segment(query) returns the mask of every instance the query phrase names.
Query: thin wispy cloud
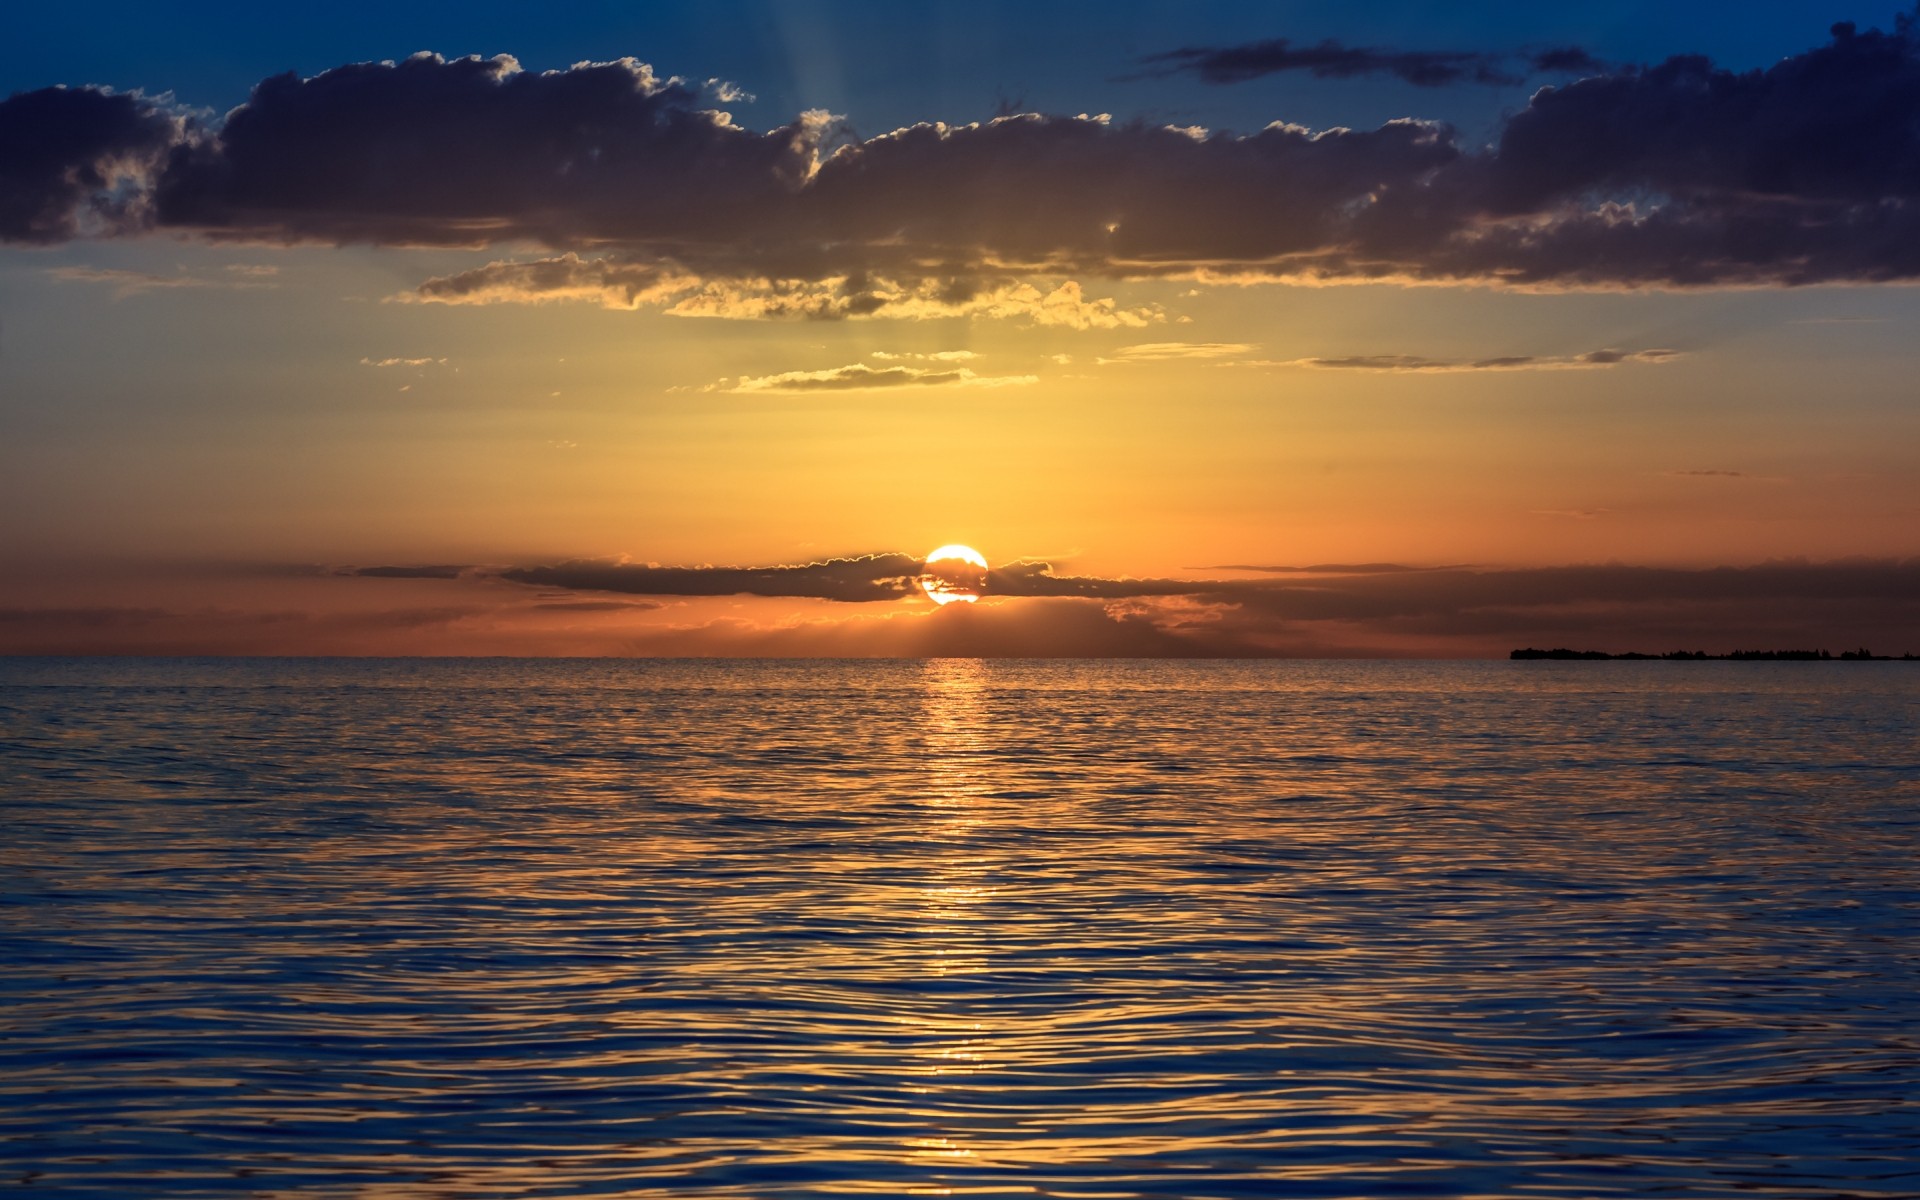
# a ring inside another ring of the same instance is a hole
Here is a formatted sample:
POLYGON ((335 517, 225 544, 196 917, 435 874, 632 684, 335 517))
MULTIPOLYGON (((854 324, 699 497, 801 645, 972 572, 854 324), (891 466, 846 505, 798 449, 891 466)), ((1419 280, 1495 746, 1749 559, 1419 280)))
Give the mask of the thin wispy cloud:
POLYGON ((1569 356, 1501 356, 1470 360, 1433 358, 1415 355, 1387 354, 1303 358, 1290 360, 1248 362, 1248 366, 1297 367, 1321 370, 1344 370, 1398 373, 1441 373, 1587 369, 1613 367, 1628 364, 1655 364, 1669 362, 1681 356, 1681 352, 1672 349, 1656 348, 1637 351, 1605 349, 1569 356))
POLYGON ((982 376, 967 368, 932 369, 900 365, 876 367, 861 363, 823 370, 786 372, 760 377, 746 377, 710 385, 707 390, 739 394, 877 390, 899 388, 985 387, 990 388, 1031 385, 1039 381, 1035 375, 982 376))
POLYGON ((1108 356, 1095 358, 1097 363, 1106 364, 1232 358, 1252 353, 1254 346, 1241 343, 1218 343, 1162 342, 1137 344, 1120 348, 1108 356))
POLYGON ((1147 77, 1187 72, 1210 84, 1234 84, 1278 73, 1301 72, 1332 80, 1386 75, 1418 87, 1435 88, 1466 84, 1513 86, 1541 74, 1580 74, 1607 70, 1607 65, 1582 47, 1564 46, 1509 53, 1460 50, 1413 50, 1349 45, 1330 38, 1306 45, 1286 38, 1275 38, 1228 46, 1189 46, 1141 58, 1147 77))
POLYGON ((1227 564, 1197 569, 1284 575, 1366 575, 1448 570, 1453 571, 1470 569, 1463 565, 1422 566, 1383 562, 1350 564, 1340 563, 1293 565, 1227 564))
POLYGON ((70 266, 51 268, 47 271, 49 277, 62 282, 97 284, 111 287, 116 298, 125 298, 149 292, 182 289, 245 289, 274 287, 273 276, 277 274, 277 267, 228 266, 222 274, 214 275, 183 272, 172 274, 164 274, 123 269, 70 266))

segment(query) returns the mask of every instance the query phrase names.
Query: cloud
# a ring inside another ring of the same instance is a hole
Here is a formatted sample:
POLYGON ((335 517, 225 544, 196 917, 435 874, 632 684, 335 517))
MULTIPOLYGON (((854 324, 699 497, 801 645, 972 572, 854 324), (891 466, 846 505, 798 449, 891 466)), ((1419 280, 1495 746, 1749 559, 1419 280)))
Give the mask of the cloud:
POLYGON ((1549 47, 1522 54, 1475 51, 1414 51, 1349 46, 1328 38, 1311 45, 1299 45, 1283 37, 1225 47, 1186 47, 1142 58, 1140 63, 1163 68, 1149 75, 1188 72, 1211 84, 1233 84, 1277 73, 1303 71, 1319 78, 1347 79, 1386 74, 1418 87, 1444 87, 1466 83, 1506 87, 1524 82, 1529 75, 1594 73, 1608 69, 1606 64, 1580 46, 1549 47))
MULTIPOLYGON (((1902 598, 1920 595, 1920 560, 1850 560, 1822 563, 1791 560, 1744 567, 1689 568, 1607 565, 1525 568, 1486 568, 1389 563, 1225 566, 1215 569, 1261 573, 1282 578, 1230 579, 1061 575, 1045 560, 1017 560, 991 568, 986 593, 996 597, 1134 600, 1180 597, 1209 604, 1249 604, 1302 619, 1325 620, 1440 612, 1468 608, 1677 599, 1902 598)), ((797 564, 672 566, 603 560, 581 560, 489 570, 487 575, 556 592, 584 591, 656 597, 761 596, 871 603, 916 596, 922 561, 911 553, 883 552, 797 564)), ((335 568, 335 573, 398 578, 459 578, 479 569, 455 566, 335 568)))
POLYGON ((389 357, 375 360, 369 357, 363 357, 359 360, 360 365, 377 368, 446 366, 448 362, 447 357, 389 357))
POLYGON ((1561 46, 1536 50, 1527 55, 1527 63, 1534 73, 1545 74, 1555 73, 1594 74, 1614 69, 1605 62, 1583 48, 1575 46, 1561 46))
POLYGON ((1730 470, 1708 469, 1691 469, 1687 470, 1676 470, 1669 473, 1676 476, 1691 477, 1742 478, 1746 476, 1745 472, 1730 470))
POLYGON ((64 282, 93 283, 111 285, 115 290, 116 297, 122 298, 150 291, 183 288, 201 288, 215 286, 215 281, 192 275, 169 275, 120 269, 79 266, 68 266, 48 269, 48 277, 64 282))
POLYGON ((486 636, 485 622, 494 611, 469 604, 337 612, 227 608, 170 609, 153 607, 0 608, 0 654, 137 654, 204 655, 300 653, 329 654, 472 652, 473 638, 486 636))
POLYGON ((1287 366, 1331 370, 1354 370, 1405 373, 1441 373, 1454 372, 1575 369, 1608 367, 1631 363, 1663 363, 1680 356, 1680 351, 1660 348, 1629 352, 1605 349, 1572 356, 1507 356, 1470 360, 1435 359, 1422 356, 1390 354, 1306 358, 1293 360, 1248 362, 1248 366, 1287 366))
POLYGON ((225 120, 217 139, 175 155, 155 193, 161 223, 220 236, 272 240, 469 246, 524 239, 559 244, 646 237, 700 239, 737 226, 799 187, 814 170, 816 149, 831 123, 812 114, 764 134, 737 128, 724 113, 702 108, 698 90, 632 59, 578 65, 565 71, 525 72, 511 56, 449 60, 423 53, 398 63, 353 63, 305 79, 290 73, 265 79, 225 120))
MULTIPOLYGON (((1533 638, 1552 638, 1556 645, 1598 640, 1615 649, 1699 647, 1727 650, 1743 644, 1876 643, 1909 650, 1920 578, 1920 560, 1850 560, 1826 563, 1789 562, 1701 569, 1608 565, 1510 569, 1441 569, 1294 580, 1212 581, 1053 579, 1054 591, 1106 598, 1214 650, 1230 644, 1248 653, 1314 644, 1335 652, 1442 652, 1447 645, 1495 654, 1533 638)), ((1051 577, 1049 572, 1035 570, 1027 584, 1051 577)))
POLYGON ((1391 563, 1361 563, 1353 564, 1278 565, 1260 565, 1238 564, 1221 565, 1202 569, 1277 574, 1322 575, 1360 575, 1468 569, 1461 566, 1421 566, 1391 563))
POLYGON ((1111 356, 1096 359, 1097 363, 1106 364, 1151 361, 1206 359, 1233 357, 1250 353, 1253 349, 1252 345, 1236 343, 1204 343, 1165 342, 1130 345, 1116 350, 1111 356))
POLYGON ((864 363, 823 370, 786 372, 767 376, 742 378, 728 385, 713 385, 713 389, 742 394, 767 392, 784 393, 867 390, 907 387, 995 387, 1029 385, 1039 382, 1037 375, 981 376, 965 367, 936 370, 905 366, 872 367, 864 363))
POLYGON ((755 102, 757 97, 731 82, 717 78, 709 78, 703 85, 704 93, 719 103, 743 103, 750 104, 755 102))
POLYGON ((773 597, 809 597, 854 603, 895 600, 914 593, 922 565, 919 558, 902 553, 885 553, 802 564, 757 567, 729 566, 668 566, 599 561, 573 561, 546 566, 511 567, 498 572, 502 579, 547 588, 658 596, 708 596, 749 595, 773 597))
POLYGON ((1166 64, 1169 70, 1190 72, 1210 84, 1236 83, 1280 72, 1304 71, 1320 78, 1348 79, 1372 75, 1389 75, 1419 87, 1441 87, 1464 83, 1511 86, 1525 80, 1504 66, 1506 55, 1466 51, 1407 51, 1348 46, 1329 39, 1307 46, 1280 38, 1227 47, 1187 47, 1145 57, 1142 64, 1166 64))
MULTIPOLYGON (((1505 569, 1373 564, 1234 568, 1278 576, 1258 579, 1176 579, 1057 575, 1046 561, 1015 562, 990 572, 987 600, 965 626, 939 627, 896 623, 920 607, 889 608, 886 626, 857 623, 798 636, 741 625, 684 634, 684 646, 784 647, 803 653, 1024 653, 1123 653, 1149 655, 1390 654, 1497 654, 1539 638, 1609 649, 1732 648, 1743 645, 1826 643, 1883 645, 1896 654, 1908 649, 1920 590, 1920 560, 1779 561, 1744 567, 1691 568, 1603 565, 1505 569), (1049 642, 1044 634, 1062 629, 1068 640, 1049 642)), ((548 589, 665 597, 735 595, 805 598, 863 604, 913 597, 920 563, 910 554, 879 554, 814 563, 759 567, 688 567, 582 562, 507 570, 500 577, 548 589)), ((650 646, 675 644, 663 633, 650 646)))
POLYGON ((116 300, 157 290, 213 288, 238 289, 270 288, 277 285, 268 281, 273 271, 250 267, 238 269, 230 265, 222 275, 211 276, 182 273, 169 275, 121 269, 80 266, 65 266, 48 269, 47 274, 58 281, 111 285, 116 300))
POLYGON ((476 305, 586 301, 611 309, 635 309, 683 296, 702 286, 698 277, 665 263, 630 263, 603 258, 586 259, 570 251, 557 257, 528 261, 499 261, 448 276, 431 278, 397 299, 431 303, 476 305))
POLYGON ((598 612, 634 612, 658 610, 664 606, 656 602, 640 600, 553 600, 536 602, 528 607, 535 610, 585 613, 598 612))
POLYGON ((867 273, 802 277, 704 278, 675 264, 583 257, 570 252, 556 257, 527 261, 501 261, 448 276, 431 278, 395 299, 405 302, 468 304, 587 302, 611 309, 659 308, 672 316, 735 319, 839 320, 857 318, 916 320, 973 317, 1020 320, 1038 326, 1078 329, 1142 328, 1164 318, 1157 306, 1124 307, 1111 298, 1088 298, 1077 281, 1065 280, 1044 289, 1027 281, 1003 278, 992 282, 960 276, 906 281, 867 273))
MULTIPOLYGON (((0 102, 0 239, 39 242, 158 229, 216 240, 453 246, 540 245, 540 256, 426 281, 412 298, 447 303, 575 301, 728 318, 1005 317, 1070 328, 1142 328, 1160 314, 1088 294, 1091 281, 1489 284, 1520 289, 1769 286, 1920 279, 1920 29, 1903 17, 1888 32, 1836 25, 1828 42, 1760 69, 1734 73, 1697 56, 1602 70, 1572 50, 1541 51, 1531 65, 1592 72, 1568 84, 1539 88, 1484 147, 1433 121, 1312 131, 1279 122, 1245 135, 1082 116, 1013 115, 973 124, 922 123, 861 140, 830 114, 809 111, 762 133, 742 128, 694 87, 632 59, 530 73, 509 58, 444 60, 433 55, 267 79, 219 123, 194 123, 140 97, 84 87, 27 93, 0 102)), ((1286 54, 1324 53, 1324 69, 1476 78, 1486 58, 1285 45, 1286 54)))
POLYGON ((868 356, 885 361, 911 361, 962 362, 974 360, 980 357, 978 353, 968 350, 952 350, 926 353, 873 351, 868 356))
POLYGON ((464 565, 439 564, 435 565, 380 565, 337 568, 334 573, 346 576, 397 579, 436 579, 445 580, 456 579, 475 569, 464 565))
POLYGON ((148 219, 152 190, 165 157, 189 135, 187 123, 136 93, 118 93, 98 87, 55 87, 12 95, 0 104, 0 242, 53 243, 91 235, 106 235, 139 227, 148 219))

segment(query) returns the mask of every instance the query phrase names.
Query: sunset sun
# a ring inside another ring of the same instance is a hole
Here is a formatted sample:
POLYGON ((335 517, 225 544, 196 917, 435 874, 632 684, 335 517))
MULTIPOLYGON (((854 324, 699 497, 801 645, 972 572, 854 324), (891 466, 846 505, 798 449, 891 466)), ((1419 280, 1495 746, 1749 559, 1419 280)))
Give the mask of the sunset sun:
POLYGON ((918 583, 922 590, 937 604, 943 606, 956 602, 974 603, 985 590, 988 564, 983 555, 969 546, 949 543, 933 551, 927 556, 918 583))

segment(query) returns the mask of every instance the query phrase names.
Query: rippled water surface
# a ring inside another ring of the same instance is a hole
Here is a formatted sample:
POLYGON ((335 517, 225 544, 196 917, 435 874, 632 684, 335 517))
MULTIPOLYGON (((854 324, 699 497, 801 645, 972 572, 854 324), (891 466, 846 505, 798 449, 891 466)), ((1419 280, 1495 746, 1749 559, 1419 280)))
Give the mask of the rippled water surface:
POLYGON ((1904 663, 982 663, 9 660, 0 672, 0 1185, 74 1196, 968 1195, 1081 1197, 1920 1196, 1920 668, 1904 663))

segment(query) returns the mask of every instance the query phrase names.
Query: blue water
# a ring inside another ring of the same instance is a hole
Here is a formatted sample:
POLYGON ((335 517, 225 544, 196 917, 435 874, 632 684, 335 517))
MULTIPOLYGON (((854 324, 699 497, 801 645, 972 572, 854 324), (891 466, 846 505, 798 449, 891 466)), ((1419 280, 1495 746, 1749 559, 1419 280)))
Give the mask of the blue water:
POLYGON ((0 659, 0 1186, 65 1196, 371 1197, 964 1195, 1073 1197, 1920 1196, 1920 668, 1904 663, 1113 663, 0 659))

